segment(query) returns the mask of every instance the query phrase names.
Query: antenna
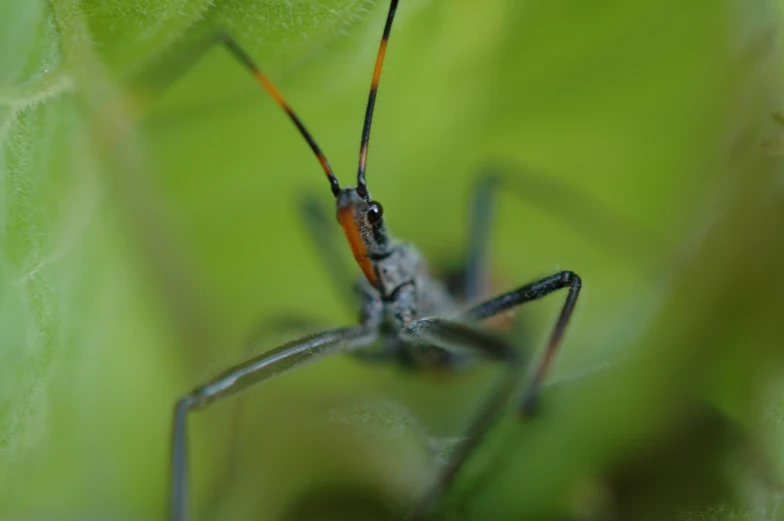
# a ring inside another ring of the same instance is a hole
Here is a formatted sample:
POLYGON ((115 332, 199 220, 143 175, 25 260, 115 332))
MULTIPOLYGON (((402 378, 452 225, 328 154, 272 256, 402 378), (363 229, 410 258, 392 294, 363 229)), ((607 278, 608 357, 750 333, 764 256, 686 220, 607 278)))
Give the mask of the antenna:
POLYGON ((365 177, 367 155, 371 126, 375 102, 388 40, 398 3, 398 0, 392 0, 388 14, 375 65, 364 122, 361 144, 359 158, 359 163, 357 181, 357 192, 364 198, 368 198, 368 192, 365 177))
MULTIPOLYGON (((340 192, 340 188, 338 180, 334 174, 328 161, 320 148, 299 118, 285 100, 280 92, 276 87, 232 37, 225 33, 220 35, 220 39, 226 46, 230 52, 252 72, 258 82, 285 111, 308 143, 317 158, 329 180, 333 195, 337 196, 340 192)), ((385 34, 385 38, 388 33, 388 28, 385 34)))

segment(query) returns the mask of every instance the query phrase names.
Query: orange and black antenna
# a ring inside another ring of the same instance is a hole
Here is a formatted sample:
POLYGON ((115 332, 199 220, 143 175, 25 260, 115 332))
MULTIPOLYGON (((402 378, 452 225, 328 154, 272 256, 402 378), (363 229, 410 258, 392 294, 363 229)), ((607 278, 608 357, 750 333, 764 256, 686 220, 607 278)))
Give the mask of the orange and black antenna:
POLYGON ((368 101, 365 117, 360 150, 357 183, 357 192, 364 198, 368 198, 368 192, 365 177, 367 154, 371 125, 377 92, 388 41, 391 29, 398 3, 398 0, 392 0, 389 9, 380 46, 375 65, 368 101))
MULTIPOLYGON (((231 53, 251 71, 259 83, 285 111, 304 137, 317 158, 327 176, 331 186, 332 193, 336 196, 340 193, 340 188, 338 180, 334 174, 328 161, 322 151, 304 125, 285 100, 280 92, 269 79, 254 62, 250 56, 241 48, 232 37, 224 33, 220 35, 220 39, 226 46, 231 53)), ((385 41, 388 34, 388 29, 385 33, 385 41)), ((368 128, 370 123, 365 123, 368 128)))

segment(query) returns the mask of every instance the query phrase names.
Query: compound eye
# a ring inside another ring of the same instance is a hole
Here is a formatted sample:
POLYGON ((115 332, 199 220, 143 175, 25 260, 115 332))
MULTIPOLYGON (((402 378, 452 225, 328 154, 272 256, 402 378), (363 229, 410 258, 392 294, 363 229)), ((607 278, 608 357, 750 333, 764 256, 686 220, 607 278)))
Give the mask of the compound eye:
POLYGON ((371 202, 367 212, 367 218, 370 223, 374 225, 381 221, 383 214, 383 208, 381 204, 375 201, 371 202))

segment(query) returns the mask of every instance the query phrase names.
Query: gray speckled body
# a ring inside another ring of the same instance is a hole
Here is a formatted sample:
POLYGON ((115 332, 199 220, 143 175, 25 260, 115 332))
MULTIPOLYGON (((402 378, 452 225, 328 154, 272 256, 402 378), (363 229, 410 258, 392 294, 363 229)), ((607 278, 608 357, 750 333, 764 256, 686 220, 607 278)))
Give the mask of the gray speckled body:
POLYGON ((401 329, 416 319, 428 316, 443 316, 453 310, 456 304, 443 283, 431 277, 427 264, 420 252, 414 245, 404 242, 398 242, 391 246, 389 252, 383 259, 376 261, 376 270, 380 288, 373 287, 364 277, 357 282, 361 295, 361 303, 362 315, 368 325, 385 323, 397 329, 401 329))
POLYGON ((402 338, 399 333, 417 319, 436 316, 448 316, 456 311, 458 302, 449 292, 444 283, 432 277, 426 261, 418 249, 410 243, 395 240, 384 257, 374 261, 379 287, 373 286, 365 277, 361 277, 356 286, 360 297, 360 322, 379 331, 379 344, 375 350, 357 353, 361 357, 379 355, 383 358, 396 358, 403 366, 434 366, 453 365, 457 355, 433 347, 413 343, 402 338))

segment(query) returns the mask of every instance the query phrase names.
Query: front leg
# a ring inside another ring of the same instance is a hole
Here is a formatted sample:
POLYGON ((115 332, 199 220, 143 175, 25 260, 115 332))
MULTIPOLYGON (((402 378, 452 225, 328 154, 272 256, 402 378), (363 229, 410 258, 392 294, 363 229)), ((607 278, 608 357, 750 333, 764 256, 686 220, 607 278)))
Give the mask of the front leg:
POLYGON ((170 501, 170 521, 186 521, 188 500, 187 416, 190 412, 204 408, 216 401, 223 399, 280 374, 322 357, 339 352, 359 349, 369 346, 376 340, 377 334, 375 330, 361 326, 335 329, 315 334, 284 344, 229 369, 207 383, 197 388, 180 399, 175 406, 172 433, 170 501))
MULTIPOLYGON (((259 344, 265 339, 274 338, 284 333, 292 333, 296 331, 299 335, 324 329, 323 325, 314 320, 292 314, 275 316, 271 319, 265 319, 256 326, 248 337, 241 350, 242 355, 240 359, 249 359, 259 351, 259 344)), ((245 396, 239 396, 236 400, 228 435, 226 459, 226 465, 220 478, 216 478, 217 486, 208 502, 206 518, 214 517, 209 514, 218 506, 221 500, 234 485, 238 460, 237 448, 245 412, 245 396)))
POLYGON ((567 296, 552 332, 543 356, 525 393, 521 405, 521 412, 526 413, 532 412, 535 406, 539 389, 560 343, 582 287, 581 277, 570 271, 563 271, 496 297, 474 307, 461 315, 461 319, 472 320, 482 320, 523 304, 543 297, 559 289, 569 288, 567 296))
MULTIPOLYGON (((517 359, 505 344, 489 338, 466 325, 437 319, 424 319, 409 325, 404 335, 413 340, 425 341, 444 348, 456 344, 497 360, 505 360, 517 362, 509 365, 512 370, 483 408, 472 424, 466 440, 456 451, 448 465, 438 477, 432 489, 428 491, 412 517, 412 521, 420 521, 424 519, 458 473, 490 428, 498 412, 507 402, 519 379, 516 369, 520 367, 517 359)), ((475 306, 457 318, 462 321, 479 321, 489 318, 509 309, 540 298, 560 289, 569 288, 563 307, 554 327, 543 357, 538 365, 533 378, 526 388, 520 407, 523 413, 529 413, 534 409, 539 389, 556 350, 561 341, 581 288, 581 279, 573 272, 565 271, 529 284, 475 306)))

